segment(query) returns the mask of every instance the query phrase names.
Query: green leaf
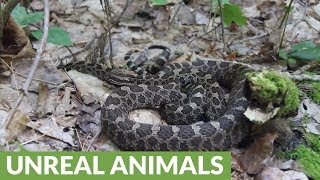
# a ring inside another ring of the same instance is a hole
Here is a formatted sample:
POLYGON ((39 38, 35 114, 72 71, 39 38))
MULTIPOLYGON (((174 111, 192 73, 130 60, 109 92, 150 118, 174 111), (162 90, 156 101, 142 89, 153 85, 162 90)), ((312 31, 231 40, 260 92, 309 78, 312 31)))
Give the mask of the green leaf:
MULTIPOLYGON (((219 8, 219 4, 218 0, 213 0, 212 3, 212 7, 215 12, 217 12, 219 8)), ((231 0, 221 0, 221 3, 222 7, 226 4, 231 4, 230 1, 231 0)))
POLYGON ((293 6, 288 7, 290 6, 284 6, 283 9, 284 11, 288 11, 288 9, 290 13, 294 8, 293 6))
POLYGON ((27 11, 24 7, 18 6, 17 5, 11 13, 11 15, 14 19, 16 23, 17 22, 20 26, 26 26, 30 24, 38 22, 42 20, 44 16, 44 13, 42 12, 33 12, 27 13, 27 11))
POLYGON ((313 48, 301 49, 303 50, 301 50, 288 53, 288 56, 292 58, 304 60, 311 61, 320 60, 320 46, 317 47, 313 48))
POLYGON ((151 2, 155 5, 161 5, 159 6, 164 5, 168 4, 168 1, 166 0, 151 0, 151 2))
POLYGON ((280 58, 281 58, 285 60, 289 59, 288 58, 287 53, 285 51, 281 50, 279 50, 278 54, 280 58))
POLYGON ((298 51, 303 49, 314 48, 316 47, 316 43, 315 45, 312 41, 304 41, 306 42, 301 42, 291 47, 291 51, 290 52, 298 51))
POLYGON ((297 61, 296 60, 292 58, 288 58, 287 61, 289 64, 297 64, 297 61))
MULTIPOLYGON (((50 27, 48 33, 48 42, 56 45, 71 46, 73 44, 70 38, 69 34, 60 27, 50 27)), ((41 30, 37 30, 32 32, 32 35, 38 39, 38 40, 42 38, 43 34, 43 31, 41 30)))
POLYGON ((247 25, 247 23, 245 17, 243 16, 243 12, 241 10, 239 5, 229 4, 225 4, 223 8, 223 15, 224 23, 228 26, 230 26, 232 22, 234 22, 238 25, 247 25))

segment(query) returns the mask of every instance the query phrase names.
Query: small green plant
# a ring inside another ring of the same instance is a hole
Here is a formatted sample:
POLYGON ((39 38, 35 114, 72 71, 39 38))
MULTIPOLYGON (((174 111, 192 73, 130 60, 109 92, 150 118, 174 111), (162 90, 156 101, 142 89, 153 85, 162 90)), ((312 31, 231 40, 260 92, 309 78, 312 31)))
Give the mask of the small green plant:
POLYGON ((160 6, 169 4, 168 3, 168 1, 166 0, 149 0, 155 5, 159 5, 160 6))
POLYGON ((308 62, 315 61, 319 61, 320 59, 320 46, 313 43, 314 42, 308 41, 304 41, 306 42, 301 42, 291 47, 291 50, 287 52, 280 50, 278 53, 280 57, 288 62, 288 64, 297 64, 297 61, 304 61, 308 62))
POLYGON ((32 12, 28 13, 25 8, 18 5, 14 9, 11 13, 11 15, 14 19, 16 23, 17 23, 21 26, 24 27, 30 24, 39 22, 43 19, 44 15, 44 13, 42 12, 32 12))
MULTIPOLYGON (((36 23, 44 19, 44 13, 42 12, 27 12, 26 8, 17 5, 11 13, 11 15, 14 19, 20 26, 25 27, 31 24, 36 23)), ((69 46, 73 44, 67 32, 62 29, 64 28, 58 27, 49 27, 48 38, 48 42, 54 44, 58 45, 69 46)), ((31 31, 32 35, 37 39, 41 39, 43 32, 42 30, 34 30, 36 31, 31 31)))
MULTIPOLYGON (((241 9, 239 5, 235 4, 233 4, 228 0, 221 0, 222 12, 223 17, 223 21, 225 25, 230 26, 232 23, 233 22, 238 25, 241 26, 246 26, 247 24, 246 20, 241 9)), ((212 3, 213 10, 216 12, 219 12, 219 4, 218 0, 213 0, 212 3)))
POLYGON ((239 5, 231 4, 225 4, 223 7, 223 17, 224 23, 228 26, 230 26, 232 22, 233 22, 240 26, 246 26, 247 24, 245 17, 244 18, 243 14, 242 10, 241 10, 239 5))

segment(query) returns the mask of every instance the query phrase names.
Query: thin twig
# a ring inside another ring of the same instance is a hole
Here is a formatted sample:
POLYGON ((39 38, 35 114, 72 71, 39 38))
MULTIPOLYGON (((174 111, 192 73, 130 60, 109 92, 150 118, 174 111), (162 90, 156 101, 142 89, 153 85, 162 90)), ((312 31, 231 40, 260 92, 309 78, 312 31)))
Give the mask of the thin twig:
POLYGON ((253 40, 258 39, 264 37, 268 35, 268 33, 263 33, 259 35, 257 35, 250 37, 240 40, 233 41, 234 45, 236 43, 243 43, 244 42, 253 40))
POLYGON ((183 5, 183 1, 181 0, 179 3, 179 5, 172 18, 170 22, 169 23, 169 27, 171 27, 174 20, 176 16, 180 10, 181 6, 183 5))
POLYGON ((37 50, 36 57, 35 55, 34 61, 27 79, 23 87, 23 92, 20 92, 20 95, 13 108, 8 114, 6 121, 4 124, 4 127, 7 128, 10 124, 10 123, 16 112, 20 104, 24 97, 28 95, 28 90, 31 83, 36 70, 39 63, 41 59, 43 53, 46 46, 48 35, 49 19, 50 15, 49 10, 49 4, 48 0, 43 0, 44 4, 44 16, 43 35, 40 43, 40 47, 37 50))
POLYGON ((287 25, 289 17, 290 9, 292 5, 293 1, 294 0, 291 0, 288 7, 287 8, 286 12, 283 19, 282 20, 282 21, 279 28, 281 28, 283 24, 284 20, 285 22, 284 27, 283 29, 281 38, 279 48, 281 48, 283 43, 284 38, 287 25))
POLYGON ((223 45, 223 49, 225 50, 225 41, 224 30, 223 21, 224 23, 223 16, 222 4, 221 0, 218 0, 219 9, 220 13, 220 21, 222 22, 220 22, 222 26, 221 32, 223 45))
POLYGON ((89 139, 91 136, 91 132, 89 132, 86 137, 83 143, 82 151, 84 151, 84 146, 88 144, 89 140, 89 139))
POLYGON ((23 89, 25 94, 28 94, 28 89, 32 81, 34 75, 36 71, 47 43, 48 34, 49 22, 49 15, 50 17, 49 9, 48 0, 44 0, 44 11, 45 15, 43 29, 43 36, 41 40, 40 46, 37 52, 34 62, 32 66, 27 80, 24 85, 23 89))
POLYGON ((216 15, 216 13, 217 12, 213 11, 213 0, 210 0, 210 20, 208 23, 208 24, 205 29, 206 33, 208 31, 210 24, 210 21, 213 22, 211 23, 213 27, 214 25, 214 18, 216 15))
POLYGON ((288 7, 287 8, 284 16, 283 17, 279 26, 279 29, 282 27, 285 22, 285 21, 287 18, 289 14, 291 5, 292 5, 293 1, 294 0, 291 0, 288 7))
POLYGON ((290 74, 297 75, 299 75, 305 72, 306 71, 307 71, 312 68, 319 66, 319 63, 315 61, 310 63, 309 63, 301 67, 297 70, 290 74))
POLYGON ((43 134, 28 141, 26 141, 20 144, 21 146, 22 144, 22 146, 30 143, 34 141, 36 141, 43 137, 48 135, 49 134, 54 130, 52 129, 50 130, 48 131, 50 132, 43 133, 43 134))
POLYGON ((211 32, 215 30, 217 30, 215 29, 219 27, 219 25, 215 27, 209 31, 197 37, 196 37, 189 42, 188 41, 188 45, 189 47, 191 43, 198 39, 203 37, 207 35, 211 32))
POLYGON ((3 42, 2 44, 3 35, 4 31, 3 33, 4 28, 3 17, 2 13, 3 13, 2 3, 0 1, 0 49, 4 48, 2 46, 3 42))
POLYGON ((120 22, 120 21, 122 18, 130 3, 130 0, 126 0, 126 3, 124 8, 123 9, 116 22, 120 22))
POLYGON ((98 138, 100 136, 101 130, 101 128, 98 133, 96 133, 94 137, 92 139, 88 145, 87 149, 86 150, 87 152, 90 151, 91 148, 93 144, 98 138))
POLYGON ((14 74, 14 71, 12 67, 8 64, 7 63, 4 59, 0 58, 0 59, 3 63, 4 65, 8 67, 12 74, 13 72, 14 74))
POLYGON ((13 66, 11 61, 11 66, 8 64, 7 63, 4 59, 0 58, 1 61, 8 67, 11 72, 13 81, 15 83, 15 87, 18 92, 18 87, 16 79, 15 72, 12 67, 13 66))
POLYGON ((75 129, 76 134, 79 142, 79 146, 81 147, 81 151, 84 151, 84 146, 82 142, 81 143, 81 139, 79 133, 77 129, 75 129))
POLYGON ((112 25, 111 20, 112 22, 111 13, 110 14, 111 10, 111 9, 109 0, 105 0, 106 9, 105 10, 107 17, 107 33, 109 41, 109 59, 111 67, 114 68, 113 57, 113 51, 112 40, 111 33, 112 25))
MULTIPOLYGON (((67 58, 73 57, 73 60, 77 60, 75 56, 79 55, 81 53, 90 49, 92 49, 92 45, 94 44, 96 37, 97 39, 96 34, 93 39, 89 42, 87 43, 85 47, 77 50, 73 52, 72 52, 70 48, 67 48, 67 50, 71 53, 66 55, 65 55, 61 57, 59 57, 56 59, 56 63, 55 63, 57 66, 60 65, 62 66, 64 62, 66 64, 67 62, 63 60, 69 59, 67 58)), ((66 45, 65 47, 67 47, 66 45)))

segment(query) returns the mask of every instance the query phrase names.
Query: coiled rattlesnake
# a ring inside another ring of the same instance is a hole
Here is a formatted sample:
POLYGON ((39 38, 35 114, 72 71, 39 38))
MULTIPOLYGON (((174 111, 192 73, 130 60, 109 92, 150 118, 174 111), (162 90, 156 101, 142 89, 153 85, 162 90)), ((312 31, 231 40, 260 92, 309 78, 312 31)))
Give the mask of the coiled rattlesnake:
POLYGON ((245 77, 246 73, 253 70, 243 65, 225 61, 195 60, 197 61, 170 64, 166 66, 156 74, 131 75, 114 70, 108 70, 98 64, 80 63, 76 63, 66 66, 67 69, 74 69, 85 73, 89 73, 99 78, 108 82, 120 86, 106 100, 101 111, 102 133, 106 133, 113 141, 117 145, 124 150, 158 150, 162 151, 173 150, 185 151, 186 150, 226 150, 240 142, 249 132, 250 123, 243 114, 249 104, 247 97, 247 87, 245 77), (161 114, 169 125, 158 125, 146 124, 133 121, 128 118, 128 113, 132 110, 140 108, 158 108, 161 114))

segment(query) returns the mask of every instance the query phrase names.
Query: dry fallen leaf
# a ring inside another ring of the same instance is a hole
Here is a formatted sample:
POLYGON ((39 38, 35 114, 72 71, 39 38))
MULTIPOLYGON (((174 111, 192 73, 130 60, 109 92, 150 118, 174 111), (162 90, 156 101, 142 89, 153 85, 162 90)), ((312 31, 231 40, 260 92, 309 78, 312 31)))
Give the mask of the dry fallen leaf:
MULTIPOLYGON (((62 71, 57 69, 56 65, 48 63, 49 62, 44 61, 40 61, 37 68, 37 71, 35 72, 34 79, 31 84, 29 88, 29 91, 38 92, 39 83, 42 82, 46 82, 49 87, 49 89, 53 89, 68 79, 66 75, 62 71)), ((22 88, 31 69, 32 65, 34 61, 31 59, 27 59, 23 61, 21 61, 16 63, 14 67, 16 74, 15 78, 11 78, 11 81, 12 87, 16 87, 16 85, 18 89, 22 88)))
POLYGON ((66 127, 61 126, 56 123, 56 119, 53 117, 50 118, 52 119, 40 119, 35 122, 29 123, 28 122, 28 127, 35 129, 40 132, 47 136, 52 137, 59 140, 72 146, 74 146, 74 131, 68 130, 70 131, 66 131, 65 128, 66 127))
POLYGON ((30 117, 18 110, 15 114, 11 121, 6 125, 5 137, 5 141, 8 142, 14 141, 21 132, 25 129, 28 122, 30 122, 30 117))
POLYGON ((73 70, 68 72, 68 74, 73 81, 77 88, 80 93, 84 103, 87 104, 99 102, 102 105, 109 94, 107 93, 108 89, 106 86, 107 83, 101 80, 100 80, 96 77, 82 73, 73 70))
POLYGON ((47 112, 46 105, 48 101, 49 95, 49 88, 47 84, 42 82, 40 82, 39 85, 39 91, 38 89, 39 94, 38 99, 38 103, 36 111, 36 115, 40 118, 44 118, 42 117, 46 116, 47 112))
POLYGON ((75 106, 71 101, 70 98, 71 100, 71 93, 75 91, 75 89, 71 87, 66 87, 65 90, 64 95, 61 101, 63 102, 59 103, 57 107, 56 108, 55 114, 58 115, 64 115, 69 113, 75 106))
POLYGON ((13 60, 15 60, 18 58, 29 58, 34 56, 34 51, 28 37, 26 35, 24 31, 20 26, 16 24, 14 20, 10 17, 5 28, 4 27, 2 44, 0 44, 0 54, 0 58, 3 58, 7 63, 13 60))
POLYGON ((250 106, 249 106, 244 113, 244 114, 248 119, 254 123, 261 124, 273 118, 277 113, 280 108, 276 108, 269 112, 266 112, 260 109, 261 108, 257 108, 250 106))

